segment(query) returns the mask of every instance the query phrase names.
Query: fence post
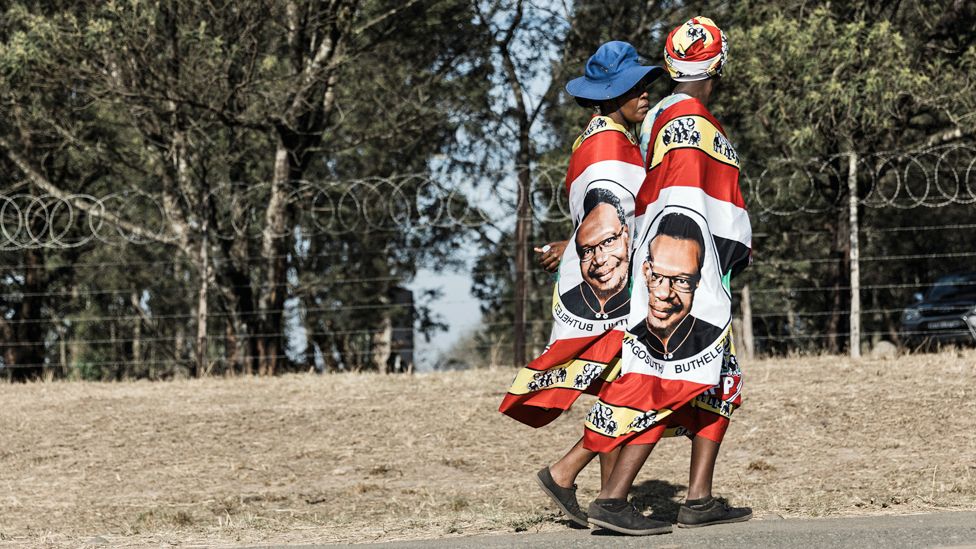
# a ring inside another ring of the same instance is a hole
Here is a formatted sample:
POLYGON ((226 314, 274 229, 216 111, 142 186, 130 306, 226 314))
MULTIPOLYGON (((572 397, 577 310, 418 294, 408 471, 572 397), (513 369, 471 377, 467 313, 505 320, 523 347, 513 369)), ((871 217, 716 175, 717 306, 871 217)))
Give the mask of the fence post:
POLYGON ((857 168, 858 158, 857 153, 852 151, 849 155, 848 183, 849 201, 850 249, 849 255, 850 267, 850 284, 851 290, 850 311, 849 354, 851 358, 861 358, 860 344, 861 327, 860 322, 860 289, 859 270, 858 201, 857 178, 857 168))
POLYGON ((209 272, 210 266, 209 262, 208 217, 203 217, 202 234, 200 249, 200 285, 198 291, 197 320, 197 342, 196 355, 192 372, 192 377, 197 378, 207 373, 207 344, 208 322, 208 294, 209 272))
POLYGON ((745 358, 752 359, 755 351, 751 306, 751 298, 748 283, 742 287, 740 307, 742 316, 742 344, 745 358))

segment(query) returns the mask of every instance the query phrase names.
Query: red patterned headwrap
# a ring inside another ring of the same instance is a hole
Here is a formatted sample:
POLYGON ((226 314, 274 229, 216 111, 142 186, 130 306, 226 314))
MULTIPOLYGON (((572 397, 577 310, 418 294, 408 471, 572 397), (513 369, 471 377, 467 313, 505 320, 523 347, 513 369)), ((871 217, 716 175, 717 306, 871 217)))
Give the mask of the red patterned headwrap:
POLYGON ((720 74, 728 56, 728 42, 725 35, 711 19, 699 16, 693 18, 671 31, 665 43, 665 60, 667 68, 673 80, 683 82, 703 80, 720 74))

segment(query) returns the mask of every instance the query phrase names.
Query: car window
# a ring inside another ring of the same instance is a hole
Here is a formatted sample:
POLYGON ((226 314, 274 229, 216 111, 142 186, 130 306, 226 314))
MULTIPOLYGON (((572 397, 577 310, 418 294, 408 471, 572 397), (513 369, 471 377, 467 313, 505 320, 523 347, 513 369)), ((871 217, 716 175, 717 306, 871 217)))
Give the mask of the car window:
POLYGON ((976 296, 976 273, 966 273, 968 274, 951 275, 943 277, 937 280, 926 297, 927 300, 943 300, 953 298, 968 296, 976 296))

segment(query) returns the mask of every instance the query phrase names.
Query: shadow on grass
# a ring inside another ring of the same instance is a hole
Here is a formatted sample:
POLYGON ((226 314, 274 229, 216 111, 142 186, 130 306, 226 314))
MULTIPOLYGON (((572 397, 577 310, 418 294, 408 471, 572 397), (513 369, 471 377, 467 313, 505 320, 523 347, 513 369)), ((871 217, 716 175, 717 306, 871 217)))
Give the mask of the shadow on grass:
POLYGON ((677 496, 687 488, 679 484, 673 484, 666 481, 654 479, 637 484, 631 490, 631 499, 638 509, 643 512, 652 510, 651 518, 673 523, 677 521, 677 516, 682 500, 677 496))

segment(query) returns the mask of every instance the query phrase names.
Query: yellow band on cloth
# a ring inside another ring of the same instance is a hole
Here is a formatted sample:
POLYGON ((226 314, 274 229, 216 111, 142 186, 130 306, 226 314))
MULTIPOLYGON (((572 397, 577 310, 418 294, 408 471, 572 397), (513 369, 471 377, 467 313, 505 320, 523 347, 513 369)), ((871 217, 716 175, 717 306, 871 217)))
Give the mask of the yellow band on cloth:
POLYGON ((649 165, 649 169, 655 168, 670 151, 680 148, 694 148, 699 149, 718 161, 739 168, 738 156, 728 139, 705 117, 694 115, 689 115, 676 118, 668 123, 659 133, 653 145, 653 155, 649 165))

